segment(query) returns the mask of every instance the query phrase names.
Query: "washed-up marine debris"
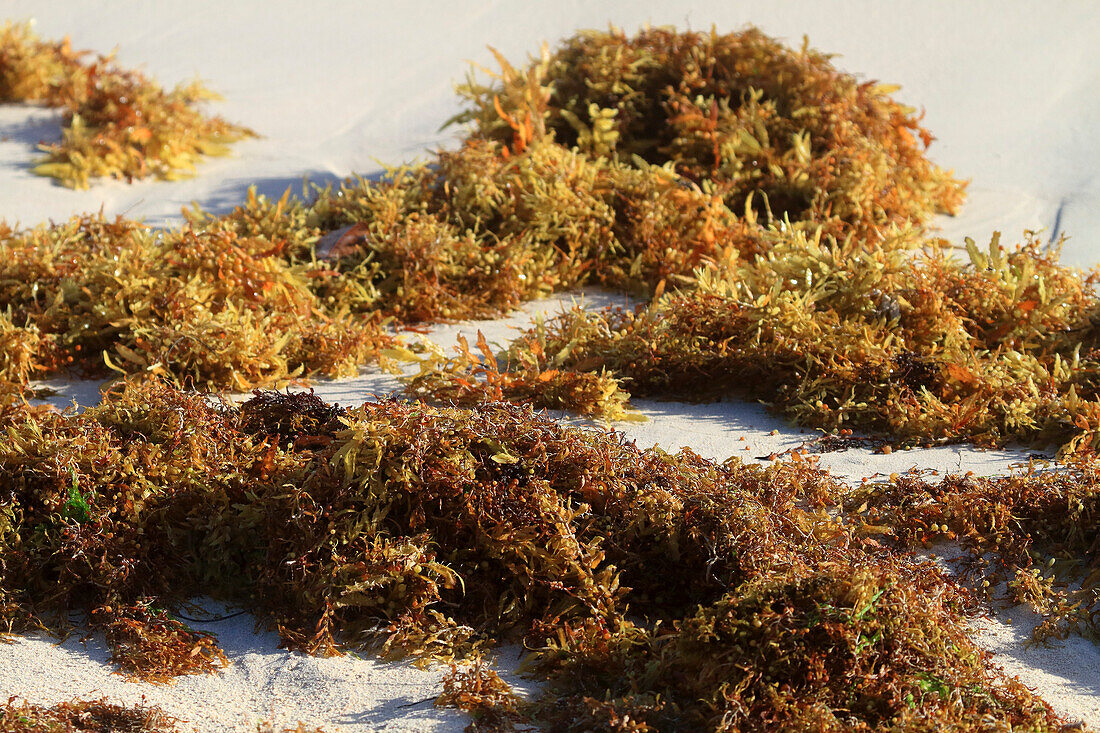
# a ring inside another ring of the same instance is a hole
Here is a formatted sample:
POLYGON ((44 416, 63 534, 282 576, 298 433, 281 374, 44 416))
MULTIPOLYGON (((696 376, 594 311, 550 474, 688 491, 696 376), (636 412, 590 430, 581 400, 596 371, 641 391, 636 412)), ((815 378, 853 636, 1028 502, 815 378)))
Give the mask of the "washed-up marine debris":
POLYGON ((5 733, 177 733, 176 721, 158 708, 144 705, 132 707, 118 705, 105 699, 67 701, 49 707, 25 702, 17 703, 14 698, 0 706, 0 732, 5 733))
MULTIPOLYGON (((440 153, 427 163, 393 171, 381 181, 352 180, 302 198, 287 195, 276 201, 254 196, 223 218, 190 211, 190 227, 161 233, 135 223, 85 217, 62 225, 2 233, 0 245, 13 263, 0 273, 7 286, 0 297, 8 314, 0 328, 10 345, 2 371, 9 388, 73 365, 87 373, 155 373, 180 383, 236 389, 276 385, 295 376, 348 373, 389 346, 384 333, 406 324, 497 315, 527 300, 583 284, 596 284, 649 296, 666 289, 694 287, 698 272, 732 251, 748 262, 772 246, 769 224, 777 224, 770 201, 781 199, 773 170, 766 186, 747 171, 732 184, 733 169, 750 165, 744 154, 706 178, 683 150, 671 158, 607 155, 598 147, 565 145, 549 133, 499 142, 488 129, 474 132, 458 151, 440 153), (82 314, 83 302, 106 302, 101 314, 82 314), (177 283, 153 298, 153 282, 177 283), (339 248, 324 237, 341 232, 339 248), (293 333, 290 312, 302 321, 293 333)), ((678 44, 729 58, 776 59, 743 81, 747 95, 773 73, 772 87, 797 70, 798 84, 778 107, 752 91, 743 126, 774 130, 777 160, 791 158, 790 175, 803 187, 826 186, 803 218, 788 209, 784 227, 854 233, 878 224, 924 220, 936 210, 952 210, 961 198, 961 185, 923 157, 927 132, 881 89, 860 86, 813 51, 792 52, 754 32, 723 36, 716 51, 710 36, 684 35, 678 44), (855 178, 830 171, 829 155, 849 161, 865 156, 879 183, 855 197, 866 216, 838 203, 837 192, 855 178), (780 128, 806 124, 816 137, 793 154, 780 128), (819 148, 823 157, 805 170, 796 162, 819 148), (818 120, 805 106, 831 110, 827 120, 818 120)), ((653 32, 632 42, 640 51, 650 43, 662 59, 672 35, 653 32)), ((710 94, 732 93, 734 68, 710 94)), ((580 376, 581 392, 598 393, 607 387, 580 376)), ((8 33, 19 39, 20 26, 9 26, 8 33)), ((653 99, 655 116, 665 103, 653 99)))
POLYGON ((931 138, 912 114, 877 87, 837 71, 820 52, 787 49, 755 30, 723 35, 648 29, 631 38, 617 31, 582 33, 518 69, 500 57, 501 70, 487 86, 472 79, 461 88, 470 108, 458 118, 473 123, 472 137, 521 150, 548 141, 602 160, 672 171, 685 183, 718 196, 752 239, 724 237, 691 272, 651 281, 653 300, 630 311, 576 309, 535 327, 492 359, 459 343, 455 355, 428 354, 408 387, 412 395, 467 404, 483 399, 508 399, 615 420, 627 415, 630 395, 706 399, 732 394, 766 401, 801 425, 888 434, 919 444, 965 440, 998 446, 1012 440, 1060 446, 1065 452, 1094 450, 1100 407, 1095 389, 1097 301, 1094 289, 1097 275, 1058 264, 1058 249, 1029 234, 1017 248, 1002 246, 997 235, 986 249, 968 241, 964 258, 918 226, 934 211, 952 211, 961 200, 962 186, 920 154, 931 138), (797 163, 803 134, 813 141, 803 168, 797 163), (795 178, 814 192, 792 195, 795 178), (883 199, 854 205, 859 196, 878 193, 883 199), (787 201, 779 214, 766 201, 787 201))
POLYGON ((530 668, 550 681, 543 698, 518 702, 485 667, 456 668, 441 702, 470 711, 484 730, 533 720, 551 730, 770 729, 1057 729, 1061 722, 1022 685, 997 673, 966 635, 975 597, 938 571, 894 552, 942 534, 968 535, 996 526, 1001 565, 976 577, 1008 579, 1047 619, 1039 634, 1090 629, 1088 595, 1063 593, 1024 556, 1064 554, 1058 577, 1090 578, 1093 490, 1049 492, 1035 475, 1007 485, 950 483, 934 491, 959 507, 940 517, 920 497, 932 490, 903 480, 860 497, 798 459, 761 467, 637 449, 615 433, 570 429, 501 398, 616 418, 629 416, 628 394, 717 397, 740 388, 805 424, 889 433, 906 442, 1052 440, 1085 461, 1096 445, 1095 276, 1058 265, 1056 253, 1031 240, 1018 250, 970 245, 966 262, 919 227, 932 213, 957 207, 963 186, 923 156, 930 136, 886 88, 839 73, 822 53, 789 50, 753 30, 724 36, 648 29, 632 39, 616 32, 579 35, 520 71, 504 63, 495 84, 465 86, 471 134, 458 149, 384 176, 272 200, 253 195, 225 217, 196 210, 173 232, 96 217, 0 234, 1 421, 9 438, 0 455, 0 616, 6 628, 65 630, 73 610, 106 636, 120 669, 147 679, 210 670, 225 662, 213 638, 187 627, 177 610, 199 591, 258 613, 290 647, 321 654, 368 647, 388 656, 476 659, 492 641, 523 641, 534 653, 530 668), (449 358, 398 341, 402 327, 498 314, 536 296, 595 283, 649 298, 637 311, 571 312, 541 324, 500 356, 483 340, 449 358), (370 359, 420 359, 410 390, 470 407, 383 402, 343 411, 308 395, 260 393, 238 409, 163 384, 245 390, 317 374, 348 375, 370 359), (65 416, 20 400, 36 377, 67 372, 126 375, 96 408, 65 416), (1049 528, 1063 493, 1071 513, 1049 528), (1033 519, 999 525, 1004 510, 1033 519))
POLYGON ((863 540, 843 518, 825 510, 842 499, 844 488, 806 461, 779 462, 768 467, 637 448, 617 433, 567 427, 522 407, 499 403, 464 410, 393 401, 370 403, 329 418, 315 396, 259 395, 241 407, 213 404, 203 396, 148 384, 125 386, 107 394, 102 404, 70 416, 26 405, 3 412, 0 617, 9 631, 41 627, 63 632, 73 611, 86 613, 90 630, 104 632, 119 668, 143 679, 205 671, 224 662, 213 636, 191 630, 176 614, 198 593, 252 610, 293 649, 330 654, 349 648, 377 649, 384 657, 474 658, 491 642, 523 642, 533 654, 529 667, 548 680, 545 696, 521 704, 484 670, 458 669, 442 702, 479 710, 479 721, 535 720, 550 730, 617 730, 826 728, 987 729, 989 725, 1056 731, 1058 718, 1023 685, 998 673, 966 634, 973 597, 934 568, 863 540))
POLYGON ((38 147, 46 154, 32 169, 37 174, 52 177, 70 188, 87 188, 94 177, 110 177, 129 181, 150 177, 173 181, 191 175, 203 157, 227 155, 229 144, 254 135, 252 131, 218 117, 208 117, 197 109, 198 102, 219 98, 197 81, 167 91, 140 72, 120 68, 110 54, 87 59, 89 52, 73 50, 68 38, 58 42, 41 40, 27 23, 8 22, 0 30, 0 103, 33 103, 65 111, 60 142, 45 142, 38 147))

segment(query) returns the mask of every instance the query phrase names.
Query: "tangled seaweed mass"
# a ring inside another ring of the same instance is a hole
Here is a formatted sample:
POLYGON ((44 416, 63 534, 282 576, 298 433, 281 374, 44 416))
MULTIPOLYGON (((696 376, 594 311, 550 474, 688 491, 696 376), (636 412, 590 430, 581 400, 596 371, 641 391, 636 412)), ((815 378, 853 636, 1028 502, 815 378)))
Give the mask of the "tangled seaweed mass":
POLYGON ((203 396, 147 385, 110 392, 101 405, 67 417, 33 406, 9 409, 2 418, 10 440, 0 456, 5 488, 2 607, 9 629, 63 625, 70 610, 86 610, 93 628, 103 630, 121 668, 143 677, 206 671, 224 660, 209 636, 192 631, 163 608, 201 592, 252 608, 272 622, 290 648, 333 654, 342 645, 376 649, 386 656, 467 654, 492 641, 524 641, 552 689, 528 714, 557 730, 624 729, 615 720, 635 720, 635 729, 908 726, 920 723, 963 727, 987 720, 1054 731, 1057 719, 1025 687, 992 671, 967 635, 964 612, 973 600, 931 568, 864 545, 848 526, 823 509, 842 492, 828 477, 805 464, 783 463, 768 468, 637 448, 616 434, 565 427, 526 408, 497 403, 464 410, 390 401, 337 412, 310 394, 262 393, 239 408, 212 406, 203 396))
POLYGON ((96 700, 65 702, 49 707, 11 701, 0 707, 0 730, 4 733, 176 733, 178 729, 170 718, 154 707, 127 707, 116 705, 102 699, 96 700))
MULTIPOLYGON (((295 649, 328 654, 353 646, 392 656, 478 659, 494 641, 524 642, 547 685, 539 700, 519 701, 486 666, 457 667, 439 702, 469 710, 482 731, 534 721, 550 730, 1058 730, 1061 723, 1041 699, 993 669, 965 632, 978 595, 903 552, 935 538, 955 538, 974 553, 974 578, 1003 581, 1045 616, 1037 636, 1096 632, 1100 595, 1095 521, 1100 495, 1092 456, 1099 442, 1096 276, 1063 266, 1032 238, 1015 250, 969 243, 966 262, 921 227, 933 214, 958 208, 965 186, 924 157, 931 136, 885 86, 857 81, 808 46, 792 51, 754 29, 723 35, 648 29, 631 38, 617 32, 580 34, 519 70, 503 60, 493 82, 461 85, 470 134, 457 151, 439 152, 427 163, 275 201, 253 195, 225 217, 190 210, 185 226, 169 232, 94 216, 24 230, 0 229, 0 420, 8 438, 0 451, 0 618, 7 630, 65 630, 72 610, 105 635, 120 669, 148 680, 213 670, 226 661, 214 637, 191 630, 175 614, 191 595, 208 594, 258 613, 295 649), (993 480, 949 478, 936 487, 906 478, 851 490, 800 459, 762 467, 636 448, 614 432, 568 428, 532 411, 532 405, 620 419, 631 394, 707 398, 733 393, 764 400, 803 425, 884 433, 912 443, 1058 443, 1070 468, 993 480), (536 326, 502 355, 461 342, 455 356, 412 350, 400 331, 420 323, 499 315, 530 299, 583 284, 598 284, 648 299, 638 310, 573 311, 536 326), (408 394, 451 404, 383 401, 344 411, 309 395, 260 392, 238 408, 180 388, 248 390, 313 375, 350 375, 369 360, 419 360, 408 394), (23 402, 40 376, 125 374, 98 407, 67 415, 23 402)), ((0 59, 22 40, 9 26, 0 59)))

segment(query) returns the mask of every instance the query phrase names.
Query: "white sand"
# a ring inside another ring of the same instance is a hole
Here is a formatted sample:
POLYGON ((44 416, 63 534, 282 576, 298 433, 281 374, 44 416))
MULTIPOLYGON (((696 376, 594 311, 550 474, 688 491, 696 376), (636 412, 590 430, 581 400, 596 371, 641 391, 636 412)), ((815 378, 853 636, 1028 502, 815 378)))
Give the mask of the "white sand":
MULTIPOLYGON (((216 675, 195 675, 179 678, 169 685, 132 682, 112 671, 108 651, 100 638, 82 642, 76 636, 59 644, 56 639, 34 635, 17 637, 13 643, 0 645, 0 695, 16 694, 32 702, 50 704, 75 697, 86 699, 105 696, 115 703, 156 705, 181 721, 180 730, 217 731, 254 731, 263 720, 280 730, 301 722, 334 731, 432 731, 438 733, 462 730, 468 721, 459 713, 434 707, 446 667, 421 670, 404 663, 385 663, 369 657, 346 656, 333 658, 313 657, 280 649, 274 633, 255 633, 253 617, 245 615, 211 623, 192 623, 193 628, 214 632, 232 664, 216 675)), ((502 670, 517 664, 519 649, 510 648, 497 651, 502 670)), ((506 679, 522 691, 531 687, 529 682, 506 674, 506 679)), ((212 604, 207 607, 211 618, 225 614, 225 608, 212 604)))
MULTIPOLYGON (((995 228, 1013 241, 1025 227, 1069 233, 1066 260, 1092 266, 1100 258, 1100 15, 1091 1, 1044 3, 930 1, 824 3, 804 0, 752 4, 715 2, 406 2, 194 1, 182 3, 8 0, 3 12, 13 19, 36 17, 38 31, 47 38, 70 34, 76 47, 106 50, 118 45, 120 63, 142 67, 166 84, 199 76, 228 98, 215 111, 258 130, 265 137, 237 145, 234 157, 205 163, 195 179, 179 183, 99 183, 87 192, 71 192, 28 173, 34 142, 56 136, 57 114, 44 110, 0 107, 0 216, 27 224, 97 209, 163 223, 178 221, 179 208, 193 200, 220 212, 240 201, 250 183, 272 196, 307 175, 320 183, 414 157, 455 137, 437 126, 458 109, 450 86, 463 75, 466 58, 490 65, 489 43, 513 60, 580 27, 622 26, 629 30, 645 22, 727 30, 751 22, 796 44, 805 32, 816 47, 841 54, 839 66, 903 87, 900 98, 927 110, 926 124, 940 138, 930 152, 936 161, 973 180, 962 216, 940 222, 946 237, 986 240, 995 228)), ((0 647, 0 700, 13 693, 41 703, 104 694, 121 701, 155 703, 204 731, 255 730, 256 721, 323 723, 328 730, 461 730, 465 717, 420 702, 437 694, 440 673, 356 658, 314 659, 279 650, 271 634, 254 634, 247 616, 210 624, 233 661, 217 676, 184 678, 167 687, 130 683, 110 671, 102 644, 23 637, 0 647)), ((808 436, 750 404, 727 402, 703 405, 642 401, 649 422, 624 428, 641 446, 690 447, 707 457, 761 456, 797 445, 808 436)), ((1061 713, 1100 727, 1100 647, 1076 638, 1047 649, 1025 649, 1026 613, 1016 610, 981 623, 977 637, 1009 672, 1033 687, 1061 713)), ((822 456, 822 464, 849 480, 912 468, 999 474, 1025 454, 955 447, 877 455, 858 450, 822 456)), ((356 381, 319 383, 318 393, 347 405, 395 387, 392 377, 368 374, 356 381)), ((504 321, 436 329, 432 337, 449 346, 456 332, 484 328, 492 340, 505 340, 523 316, 504 321)), ((95 383, 58 384, 83 405, 95 400, 95 383)), ((603 304, 609 296, 589 294, 586 302, 603 304)), ((556 308, 551 302, 525 309, 556 308)))

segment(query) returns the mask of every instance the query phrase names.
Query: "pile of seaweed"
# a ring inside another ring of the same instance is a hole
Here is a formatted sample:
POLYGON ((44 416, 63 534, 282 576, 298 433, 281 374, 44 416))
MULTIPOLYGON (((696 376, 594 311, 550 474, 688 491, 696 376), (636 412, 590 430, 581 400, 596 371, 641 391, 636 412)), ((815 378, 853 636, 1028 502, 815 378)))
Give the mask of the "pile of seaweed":
POLYGON ((7 22, 0 29, 0 103, 32 103, 62 109, 65 116, 61 142, 40 145, 46 155, 33 169, 36 174, 53 177, 71 188, 87 188, 91 178, 106 176, 130 181, 147 177, 176 180, 191 173, 203 156, 228 154, 228 144, 255 135, 252 131, 217 117, 207 117, 196 109, 196 103, 218 97, 196 81, 167 91, 141 73, 117 67, 109 55, 86 60, 89 52, 73 50, 68 38, 56 42, 40 40, 28 24, 7 22))
POLYGON ((913 110, 889 97, 898 87, 859 80, 834 68, 828 55, 810 48, 807 40, 794 51, 754 28, 727 34, 676 31, 668 28, 647 28, 630 38, 620 30, 582 32, 564 41, 552 54, 546 49, 525 68, 517 69, 497 54, 501 70, 487 87, 473 78, 458 88, 469 108, 454 120, 474 123, 474 137, 521 149, 533 140, 550 140, 594 158, 611 158, 631 165, 659 165, 716 195, 734 210, 745 208, 774 221, 820 225, 827 235, 868 237, 885 225, 921 222, 936 212, 954 212, 962 201, 962 184, 924 158, 924 150, 933 139, 913 110))
POLYGON ((897 232, 875 245, 851 239, 840 242, 803 234, 774 232, 769 253, 750 262, 735 260, 699 273, 695 288, 673 293, 633 309, 573 310, 536 325, 491 361, 460 344, 456 355, 426 357, 408 387, 413 394, 467 403, 490 397, 614 418, 622 414, 630 396, 705 399, 731 395, 763 400, 798 424, 834 431, 849 429, 892 436, 904 443, 923 445, 965 441, 996 447, 1015 440, 1039 446, 1054 444, 1065 454, 1094 452, 1099 445, 1100 416, 1097 275, 1057 264, 1058 248, 1044 247, 1035 235, 1008 252, 995 235, 986 252, 967 242, 968 259, 959 260, 945 243, 926 240, 911 232, 897 232), (606 387, 598 399, 567 399, 539 387, 544 381, 575 380, 585 373, 598 376, 606 387))
MULTIPOLYGON (((113 703, 104 698, 93 700, 73 700, 48 707, 27 702, 17 703, 14 697, 0 707, 0 733, 178 733, 182 730, 176 723, 183 722, 169 716, 156 706, 124 706, 113 703)), ((300 722, 294 729, 287 728, 280 731, 267 722, 262 722, 256 726, 256 733, 324 733, 322 728, 309 728, 300 722)))
POLYGON ((5 733, 175 733, 179 730, 172 719, 155 707, 128 707, 116 705, 104 699, 66 702, 49 707, 24 702, 19 704, 13 698, 0 707, 0 732, 5 733))
MULTIPOLYGON (((466 83, 468 139, 425 163, 273 200, 253 195, 225 217, 196 210, 174 231, 94 215, 24 230, 0 229, 0 424, 0 618, 9 631, 40 627, 63 633, 74 610, 105 635, 122 670, 150 680, 217 669, 226 660, 213 637, 190 629, 178 614, 191 595, 209 594, 261 614, 290 647, 323 654, 360 646, 393 656, 476 657, 494 641, 521 641, 534 651, 532 668, 551 680, 544 698, 519 702, 486 667, 457 668, 441 702, 472 711, 483 728, 534 720, 555 730, 1056 728, 1056 717, 1024 687, 995 673, 964 632, 976 599, 936 571, 892 551, 952 537, 971 550, 977 579, 1002 580, 1046 616, 1039 636, 1096 631, 1095 452, 1099 419, 1096 276, 1057 264, 1057 250, 1032 237, 1016 249, 968 244, 966 261, 921 228, 932 213, 954 211, 964 186, 923 156, 931 136, 885 86, 858 81, 806 46, 792 51, 752 29, 725 35, 647 29, 632 38, 616 31, 580 34, 518 70, 503 60, 492 84, 466 83), (911 443, 1049 441, 1078 456, 1073 469, 986 481, 952 477, 936 487, 902 478, 853 493, 797 459, 765 468, 637 449, 615 433, 570 429, 505 400, 621 419, 631 394, 707 399, 728 394, 764 399, 801 424, 884 433, 911 443), (535 327, 502 355, 485 343, 418 355, 398 332, 428 322, 498 315, 527 300, 587 283, 646 297, 639 309, 565 313, 535 327), (371 359, 418 359, 409 394, 452 404, 379 402, 346 412, 311 397, 262 392, 238 409, 176 387, 246 390, 317 374, 350 375, 371 359), (99 406, 74 416, 23 403, 37 377, 126 374, 99 406)), ((34 45, 10 25, 0 72, 50 80, 79 59, 65 46, 34 45)), ((45 83, 3 98, 61 100, 65 87, 45 83)))
POLYGON ((205 594, 250 609, 277 629, 288 647, 320 654, 365 647, 389 656, 465 656, 498 641, 523 641, 533 652, 531 667, 550 680, 546 696, 520 708, 476 670, 453 683, 447 702, 468 707, 499 700, 501 723, 520 715, 555 730, 939 728, 986 729, 990 724, 1054 731, 1059 723, 1047 706, 1017 682, 999 675, 965 633, 973 598, 934 569, 869 544, 825 509, 840 497, 840 487, 805 461, 758 466, 638 448, 613 432, 566 427, 527 409, 498 402, 464 410, 387 400, 344 411, 307 394, 260 393, 240 407, 213 404, 201 395, 146 384, 123 386, 83 413, 66 415, 35 407, 8 408, 2 418, 7 440, 1 448, 0 616, 9 630, 64 627, 72 611, 85 611, 92 629, 103 632, 121 669, 145 679, 212 670, 225 661, 213 637, 188 628, 177 614, 191 596, 205 594))
POLYGON ((309 282, 310 270, 292 265, 276 254, 282 245, 262 239, 188 229, 160 234, 134 222, 89 216, 18 232, 0 226, 0 337, 4 346, 0 372, 0 384, 10 395, 19 392, 32 378, 66 372, 88 376, 134 372, 183 384, 244 390, 289 379, 304 372, 337 375, 355 374, 358 364, 375 354, 389 339, 377 318, 361 316, 342 306, 323 308, 309 282))
MULTIPOLYGON (((749 262, 772 247, 773 206, 794 185, 814 202, 801 213, 785 208, 783 227, 852 234, 893 222, 918 222, 959 204, 962 185, 927 161, 922 148, 931 138, 911 111, 892 100, 885 91, 837 71, 816 51, 793 52, 753 30, 716 37, 651 31, 631 40, 615 34, 580 36, 574 44, 598 44, 606 57, 613 42, 654 57, 634 68, 674 64, 696 97, 744 96, 744 104, 719 116, 722 128, 741 143, 722 140, 725 163, 707 174, 683 150, 668 159, 632 149, 624 129, 621 153, 563 140, 529 113, 497 104, 501 120, 525 120, 504 143, 476 129, 457 151, 438 153, 425 164, 393 170, 379 182, 356 179, 300 197, 287 195, 276 201, 253 196, 226 217, 189 211, 187 227, 162 233, 136 223, 85 217, 57 226, 0 232, 0 307, 8 312, 2 327, 12 355, 0 369, 7 392, 73 364, 85 373, 104 373, 110 364, 127 373, 154 373, 182 383, 234 389, 276 385, 293 375, 344 374, 386 348, 384 332, 420 322, 492 316, 554 291, 592 283, 650 297, 671 288, 694 289, 700 269, 732 255, 749 262), (695 75, 698 60, 711 57, 710 66, 723 68, 721 85, 706 87, 695 75), (333 352, 313 358, 297 344, 302 338, 318 349, 329 343, 333 352), (769 160, 766 181, 752 171, 762 155, 769 160), (298 336, 285 327, 290 312, 299 314, 298 336), (666 58, 668 44, 682 47, 680 56, 666 58), (167 293, 149 293, 153 283, 166 283, 167 293), (839 171, 858 164, 860 177, 839 171), (244 323, 232 333, 225 324, 244 323)), ((540 384, 579 407, 608 391, 608 383, 595 375, 563 375, 540 384)), ((653 98, 646 113, 656 121, 683 103, 653 98)), ((558 81, 531 77, 531 93, 542 99, 558 81)), ((613 85, 651 88, 656 81, 627 77, 613 85)), ((4 68, 40 68, 44 62, 32 56, 4 68)), ((700 128, 695 137, 708 140, 714 135, 700 128)))
POLYGON ((1058 264, 1059 247, 1029 233, 1021 246, 1005 249, 996 234, 985 252, 968 240, 965 259, 920 226, 931 213, 956 209, 963 187, 922 155, 931 138, 911 112, 884 94, 891 89, 836 72, 826 56, 809 49, 788 50, 754 29, 726 35, 647 29, 630 39, 618 31, 582 33, 518 71, 501 58, 502 71, 488 87, 472 80, 460 88, 470 107, 459 119, 473 122, 472 138, 520 147, 545 139, 595 158, 673 171, 684 184, 715 194, 750 232, 751 244, 727 237, 708 252, 689 277, 667 278, 648 305, 595 312, 576 309, 534 329, 492 360, 459 344, 457 356, 424 358, 410 393, 468 404, 481 399, 509 399, 591 415, 621 418, 629 395, 706 399, 732 394, 766 401, 801 425, 884 433, 917 443, 963 441, 997 446, 1012 440, 1093 450, 1100 413, 1096 383, 1097 275, 1058 264), (596 390, 559 389, 587 376, 596 390))

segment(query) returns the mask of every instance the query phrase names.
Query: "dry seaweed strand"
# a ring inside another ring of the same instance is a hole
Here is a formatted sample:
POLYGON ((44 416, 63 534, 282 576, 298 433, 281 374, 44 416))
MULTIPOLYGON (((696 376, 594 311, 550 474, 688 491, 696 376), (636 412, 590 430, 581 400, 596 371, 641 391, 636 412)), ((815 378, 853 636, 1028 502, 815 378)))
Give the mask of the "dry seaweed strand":
MULTIPOLYGON (((1022 686, 997 674, 965 634, 971 598, 936 571, 866 543, 823 508, 841 496, 841 488, 806 462, 781 462, 767 468, 638 448, 616 433, 565 427, 527 409, 500 403, 465 410, 396 402, 369 403, 330 420, 314 396, 258 396, 239 410, 165 387, 137 383, 107 394, 102 404, 70 416, 28 406, 8 407, 3 420, 9 440, 0 453, 0 479, 4 489, 0 589, 5 624, 14 629, 63 624, 70 611, 87 611, 92 630, 105 630, 119 660, 163 661, 164 672, 179 673, 177 652, 215 659, 207 637, 180 639, 168 611, 200 592, 249 608, 273 625, 291 648, 326 654, 351 646, 377 649, 385 656, 475 655, 489 641, 523 641, 535 652, 534 667, 551 680, 551 693, 518 712, 553 729, 636 729, 805 726, 918 728, 922 720, 963 729, 995 724, 1053 731, 1059 723, 1047 707, 1022 686)), ((460 683, 453 692, 485 715, 511 699, 490 683, 481 699, 460 683)))
POLYGON ((106 699, 64 702, 48 707, 27 702, 17 703, 13 696, 0 709, 0 732, 5 733, 177 733, 176 721, 158 708, 145 706, 127 707, 110 703, 106 699))
POLYGON ((196 103, 219 98, 197 81, 167 91, 141 73, 116 67, 111 55, 85 60, 89 52, 73 50, 68 38, 58 42, 40 40, 31 29, 31 24, 6 22, 0 30, 0 103, 36 103, 65 110, 61 142, 39 145, 46 154, 33 168, 34 173, 54 178, 71 188, 88 188, 91 178, 107 176, 128 181, 150 177, 174 181, 192 174, 204 156, 229 154, 229 144, 256 134, 219 117, 207 117, 196 109, 196 103))

